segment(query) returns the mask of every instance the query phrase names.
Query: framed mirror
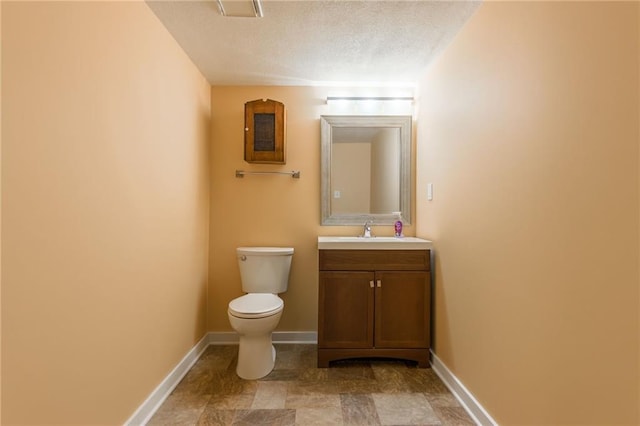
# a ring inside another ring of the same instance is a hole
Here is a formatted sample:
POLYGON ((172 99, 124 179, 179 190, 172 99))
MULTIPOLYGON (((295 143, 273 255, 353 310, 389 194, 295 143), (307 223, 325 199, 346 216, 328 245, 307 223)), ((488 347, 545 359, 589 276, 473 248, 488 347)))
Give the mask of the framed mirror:
POLYGON ((321 225, 361 225, 367 220, 373 220, 374 225, 393 224, 398 218, 407 224, 411 224, 411 138, 412 116, 321 116, 321 225))

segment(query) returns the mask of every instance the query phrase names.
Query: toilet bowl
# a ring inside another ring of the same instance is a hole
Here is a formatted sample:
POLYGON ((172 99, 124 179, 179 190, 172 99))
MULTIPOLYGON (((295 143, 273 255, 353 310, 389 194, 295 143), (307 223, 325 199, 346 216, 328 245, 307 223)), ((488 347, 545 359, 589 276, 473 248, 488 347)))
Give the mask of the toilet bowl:
POLYGON ((266 376, 272 371, 275 363, 275 349, 272 344, 272 332, 279 323, 285 303, 278 296, 271 294, 248 294, 232 301, 229 305, 228 313, 231 326, 239 335, 239 343, 238 362, 236 371, 239 377, 246 379, 256 379, 266 376), (271 296, 265 299, 255 298, 257 296, 271 296), (249 301, 245 298, 254 298, 249 301))
POLYGON ((293 248, 263 247, 242 247, 237 249, 237 254, 243 290, 248 293, 231 301, 228 306, 228 314, 230 325, 239 335, 238 361, 236 371, 239 377, 250 380, 258 379, 267 375, 271 372, 275 364, 276 352, 272 342, 272 333, 278 324, 284 308, 284 301, 276 295, 287 290, 289 273, 293 248))

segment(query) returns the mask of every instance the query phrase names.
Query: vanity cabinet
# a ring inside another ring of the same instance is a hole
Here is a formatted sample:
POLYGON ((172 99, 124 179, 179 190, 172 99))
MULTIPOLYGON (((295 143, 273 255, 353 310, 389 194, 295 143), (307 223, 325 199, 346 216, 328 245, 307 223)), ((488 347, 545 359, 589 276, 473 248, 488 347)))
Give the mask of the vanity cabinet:
POLYGON ((430 250, 319 250, 319 313, 318 336, 318 367, 328 367, 330 361, 347 358, 370 357, 401 358, 417 361, 420 367, 428 367, 430 334, 430 250))

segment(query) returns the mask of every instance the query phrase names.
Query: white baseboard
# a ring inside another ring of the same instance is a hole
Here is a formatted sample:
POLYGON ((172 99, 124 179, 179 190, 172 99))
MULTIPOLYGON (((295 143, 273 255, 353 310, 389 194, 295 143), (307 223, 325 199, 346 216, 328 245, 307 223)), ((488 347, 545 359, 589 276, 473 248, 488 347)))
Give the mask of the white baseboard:
POLYGON ((496 426, 497 422, 493 419, 475 398, 460 381, 436 355, 432 350, 431 352, 431 364, 432 368, 469 414, 478 425, 496 426))
POLYGON ((313 331, 303 332, 281 332, 275 331, 272 336, 273 343, 280 343, 303 344, 317 344, 317 332, 313 331))
POLYGON ((206 337, 209 339, 209 344, 216 345, 238 344, 239 339, 236 332, 209 332, 206 337))
MULTIPOLYGON (((317 332, 313 331, 304 332, 284 331, 276 331, 272 333, 272 342, 277 343, 306 344, 317 344, 317 332)), ((234 344, 238 344, 238 336, 236 332, 209 332, 208 334, 209 344, 215 345, 234 344)))
MULTIPOLYGON (((209 345, 238 344, 238 337, 236 332, 209 332, 192 348, 178 364, 156 388, 127 421, 125 422, 125 426, 136 426, 145 425, 178 384, 200 357, 209 345)), ((317 332, 274 332, 272 338, 274 343, 281 343, 314 344, 317 342, 317 332)))
POLYGON ((209 345, 209 336, 205 335, 185 356, 178 364, 154 390, 134 413, 125 423, 126 426, 134 426, 145 425, 150 419, 156 411, 191 368, 209 345))

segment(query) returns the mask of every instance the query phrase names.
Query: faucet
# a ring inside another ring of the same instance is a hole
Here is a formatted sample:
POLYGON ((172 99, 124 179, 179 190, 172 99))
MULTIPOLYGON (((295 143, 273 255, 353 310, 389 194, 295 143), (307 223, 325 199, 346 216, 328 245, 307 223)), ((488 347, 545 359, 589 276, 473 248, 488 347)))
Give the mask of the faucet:
POLYGON ((361 235, 365 238, 370 238, 372 237, 371 228, 372 220, 369 220, 365 221, 363 229, 363 235, 361 235))

